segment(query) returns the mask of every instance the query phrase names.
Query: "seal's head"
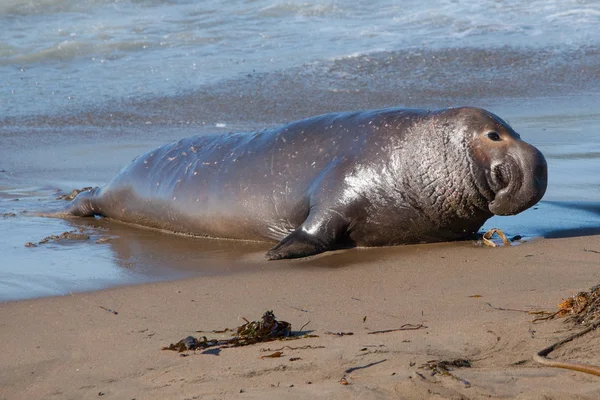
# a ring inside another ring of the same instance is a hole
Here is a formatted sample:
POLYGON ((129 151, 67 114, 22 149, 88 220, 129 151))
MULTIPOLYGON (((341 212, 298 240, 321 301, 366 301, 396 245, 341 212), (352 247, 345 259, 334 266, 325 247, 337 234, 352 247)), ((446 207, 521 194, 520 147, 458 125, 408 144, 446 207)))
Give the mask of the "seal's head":
POLYGON ((456 109, 470 130, 466 132, 473 176, 480 192, 488 201, 488 210, 497 215, 513 215, 523 211, 540 201, 547 189, 547 166, 544 156, 537 148, 521 140, 519 134, 514 131, 507 123, 497 116, 485 110, 474 108, 462 108, 456 109))

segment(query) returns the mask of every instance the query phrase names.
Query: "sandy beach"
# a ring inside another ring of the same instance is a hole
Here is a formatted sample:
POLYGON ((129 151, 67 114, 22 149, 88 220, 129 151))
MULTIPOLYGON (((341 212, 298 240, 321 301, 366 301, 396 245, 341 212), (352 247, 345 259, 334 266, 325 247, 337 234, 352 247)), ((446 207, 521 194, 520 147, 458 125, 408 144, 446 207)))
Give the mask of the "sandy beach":
MULTIPOLYGON (((261 252, 251 253, 247 262, 262 266, 249 272, 109 289, 97 292, 0 304, 0 353, 0 399, 54 398, 58 399, 103 398, 128 399, 315 398, 500 399, 592 399, 600 396, 598 377, 572 371, 543 367, 532 361, 533 353, 579 329, 558 320, 532 324, 533 316, 525 312, 497 310, 491 307, 529 311, 554 310, 562 299, 599 282, 598 253, 584 250, 598 250, 598 235, 565 239, 540 239, 507 248, 480 248, 469 242, 368 250, 358 249, 326 254, 307 261, 265 262, 261 252), (304 331, 319 337, 256 344, 244 347, 190 352, 187 357, 160 349, 189 335, 224 338, 226 334, 195 333, 239 326, 247 319, 258 319, 265 310, 273 310, 279 319, 290 322, 295 332, 305 325, 304 331), (453 370, 455 377, 434 375, 419 366, 431 360, 451 360, 461 358, 471 360, 472 367, 453 370), (375 334, 369 332, 399 328, 405 324, 424 325, 422 329, 375 334), (260 358, 279 349, 284 354, 279 358, 260 358), (332 335, 327 333, 350 332, 354 335, 332 335), (339 383, 344 376, 349 385, 339 383)), ((593 332, 550 355, 554 358, 600 365, 598 334, 593 332)))

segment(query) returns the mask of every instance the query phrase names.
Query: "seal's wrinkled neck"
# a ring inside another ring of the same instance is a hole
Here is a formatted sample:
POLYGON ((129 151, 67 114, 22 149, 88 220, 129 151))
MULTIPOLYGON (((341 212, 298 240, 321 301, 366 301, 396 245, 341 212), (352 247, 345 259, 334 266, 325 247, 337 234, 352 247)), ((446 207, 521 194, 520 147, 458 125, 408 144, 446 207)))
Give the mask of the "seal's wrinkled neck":
POLYGON ((417 134, 411 139, 415 141, 412 154, 404 154, 404 158, 410 165, 404 164, 405 187, 416 197, 412 200, 415 208, 420 208, 438 223, 447 223, 462 219, 473 219, 476 215, 485 218, 491 216, 488 206, 488 199, 482 194, 473 175, 473 163, 469 154, 469 144, 470 134, 465 124, 457 123, 453 115, 448 116, 441 113, 421 120, 419 129, 413 129, 417 134), (418 154, 414 154, 414 149, 418 149, 418 154))

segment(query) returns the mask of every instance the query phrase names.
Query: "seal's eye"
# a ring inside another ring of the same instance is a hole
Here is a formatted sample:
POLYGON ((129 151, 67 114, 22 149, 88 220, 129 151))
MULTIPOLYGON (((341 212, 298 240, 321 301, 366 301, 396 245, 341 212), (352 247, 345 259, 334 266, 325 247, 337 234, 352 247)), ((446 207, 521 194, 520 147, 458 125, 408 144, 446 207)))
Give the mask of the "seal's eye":
POLYGON ((501 139, 500 135, 496 132, 492 132, 494 131, 487 133, 488 138, 493 141, 500 141, 501 139))

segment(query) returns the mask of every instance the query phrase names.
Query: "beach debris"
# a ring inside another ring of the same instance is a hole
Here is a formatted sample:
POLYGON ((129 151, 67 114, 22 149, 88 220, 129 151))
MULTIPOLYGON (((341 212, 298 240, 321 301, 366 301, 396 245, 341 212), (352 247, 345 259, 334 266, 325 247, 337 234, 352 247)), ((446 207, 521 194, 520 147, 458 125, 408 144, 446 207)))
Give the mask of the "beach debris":
POLYGON ((306 313, 310 313, 311 311, 304 309, 293 306, 290 306, 290 308, 306 313))
POLYGON ((103 306, 99 306, 100 308, 105 310, 115 315, 118 315, 118 312, 114 310, 107 308, 103 306))
POLYGON ((455 368, 470 368, 471 364, 470 360, 464 359, 460 359, 449 360, 435 360, 429 361, 418 368, 422 369, 426 369, 431 371, 431 377, 438 374, 444 376, 449 376, 464 384, 468 389, 471 385, 468 381, 453 374, 450 372, 455 368))
MULTIPOLYGON (((273 311, 266 311, 259 321, 249 321, 243 317, 246 323, 238 327, 235 331, 232 338, 226 339, 208 339, 202 335, 201 340, 197 340, 197 349, 205 349, 211 347, 218 347, 223 348, 244 346, 262 342, 266 342, 275 340, 298 339, 308 337, 314 337, 314 335, 292 336, 291 324, 284 321, 278 321, 275 317, 273 311)), ((181 352, 188 350, 184 341, 190 337, 165 347, 161 350, 171 350, 181 352)))
POLYGON ((363 352, 359 355, 362 356, 364 356, 370 354, 387 354, 391 352, 389 350, 381 349, 381 348, 373 350, 369 350, 368 348, 364 347, 359 350, 359 351, 363 352))
POLYGON ((566 299, 559 304, 556 316, 558 317, 569 316, 568 320, 572 321, 578 324, 586 325, 600 318, 600 285, 592 287, 588 292, 580 292, 566 299))
POLYGON ((596 285, 588 291, 579 292, 564 300, 558 304, 558 310, 553 313, 546 313, 551 315, 549 315, 535 319, 533 322, 558 318, 567 317, 566 321, 581 325, 587 325, 595 321, 600 319, 600 285, 596 285))
POLYGON ((68 240, 86 241, 90 238, 81 228, 77 230, 69 231, 64 232, 59 235, 51 235, 46 237, 37 243, 28 242, 24 245, 27 247, 34 247, 51 242, 54 242, 68 240))
POLYGON ((584 251, 587 252, 595 253, 600 254, 600 251, 589 249, 585 249, 584 247, 584 251))
POLYGON ((201 341, 191 336, 189 336, 167 347, 163 347, 162 350, 172 350, 181 353, 185 351, 194 350, 194 351, 200 347, 201 343, 207 343, 208 341, 206 337, 202 337, 203 341, 201 341))
POLYGON ((533 356, 533 360, 545 366, 572 370, 586 373, 598 376, 600 376, 600 366, 589 365, 589 364, 565 362, 546 358, 550 353, 564 344, 582 336, 590 332, 600 326, 600 320, 597 320, 585 329, 572 335, 549 346, 534 354, 533 356))
POLYGON ((422 380, 427 380, 425 376, 417 371, 415 371, 415 374, 419 376, 422 380))
POLYGON ((415 324, 405 324, 398 328, 392 329, 380 330, 369 332, 366 333, 369 334, 377 334, 394 332, 399 331, 413 330, 424 329, 429 328, 423 324, 413 325, 415 324))
POLYGON ((303 360, 299 357, 292 357, 288 360, 292 362, 294 361, 303 360))
POLYGON ((291 350, 295 350, 314 349, 318 349, 325 348, 325 346, 319 346, 305 345, 307 346, 294 347, 288 346, 284 346, 280 348, 276 349, 264 348, 260 350, 261 352, 274 351, 280 351, 286 348, 291 350))
POLYGON ((502 311, 510 311, 517 312, 530 313, 530 311, 521 309, 505 308, 501 307, 497 307, 488 302, 486 305, 495 310, 502 311))
POLYGON ((523 365, 527 363, 530 360, 526 359, 522 359, 524 360, 520 360, 512 363, 509 365, 516 366, 523 365))
POLYGON ((364 351, 368 349, 369 348, 380 348, 387 347, 383 344, 368 344, 366 345, 362 345, 363 349, 360 350, 363 351, 364 351))
POLYGON ((198 346, 198 340, 190 335, 182 340, 183 344, 187 350, 196 350, 198 346))
POLYGON ((100 244, 107 243, 116 239, 118 239, 118 236, 102 236, 95 241, 96 244, 100 244))
POLYGON ((589 290, 577 293, 558 304, 558 310, 545 317, 536 318, 534 322, 559 318, 566 317, 565 322, 571 322, 577 325, 587 326, 586 328, 541 350, 533 355, 533 360, 545 366, 568 369, 595 375, 600 376, 600 367, 592 365, 578 363, 564 362, 546 358, 550 353, 564 344, 582 336, 594 330, 600 326, 600 285, 596 285, 589 290))
POLYGON ((348 385, 350 384, 347 380, 345 376, 343 376, 339 381, 340 384, 344 385, 348 385))
POLYGON ((85 234, 82 230, 75 230, 73 231, 68 231, 64 232, 59 235, 51 235, 41 240, 38 244, 43 244, 47 243, 51 241, 70 240, 82 240, 84 241, 89 239, 89 235, 85 234))
POLYGON ((326 331, 325 334, 330 335, 342 337, 343 336, 350 336, 355 334, 352 332, 336 332, 326 331))
POLYGON ((268 358, 279 358, 284 354, 281 351, 277 351, 271 354, 267 355, 265 355, 260 357, 261 359, 268 358))
MULTIPOLYGON (((212 330, 208 332, 213 333, 217 333, 219 334, 224 333, 231 332, 234 330, 230 328, 225 328, 221 330, 212 330)), ((196 332, 201 332, 199 333, 206 332, 201 330, 200 330, 196 330, 196 332)))
POLYGON ((349 374, 353 372, 354 371, 371 367, 382 363, 387 361, 387 359, 383 359, 383 360, 378 361, 367 364, 362 366, 354 367, 348 369, 344 371, 347 374, 349 374))
POLYGON ((262 316, 260 321, 249 321, 244 318, 247 323, 237 328, 237 336, 249 340, 257 340, 291 336, 291 324, 284 321, 277 321, 273 312, 274 311, 266 311, 262 316))
POLYGON ((494 235, 495 234, 502 239, 504 246, 510 246, 510 242, 507 238, 502 230, 498 228, 493 228, 484 233, 481 240, 482 244, 489 247, 498 247, 498 244, 497 244, 491 240, 494 235))
MULTIPOLYGON (((502 311, 519 312, 526 313, 530 315, 541 315, 545 316, 549 314, 553 314, 551 312, 543 311, 532 311, 521 309, 505 308, 501 307, 497 307, 488 302, 486 305, 495 310, 502 311)), ((538 320, 542 319, 546 319, 546 317, 539 317, 533 320, 534 323, 538 320)))
POLYGON ((57 197, 56 196, 56 200, 65 200, 70 201, 74 199, 79 193, 92 190, 93 189, 97 187, 85 187, 81 189, 75 189, 71 192, 70 193, 62 194, 57 197))
POLYGON ((300 329, 299 332, 303 332, 305 327, 310 324, 311 321, 306 322, 300 329))

